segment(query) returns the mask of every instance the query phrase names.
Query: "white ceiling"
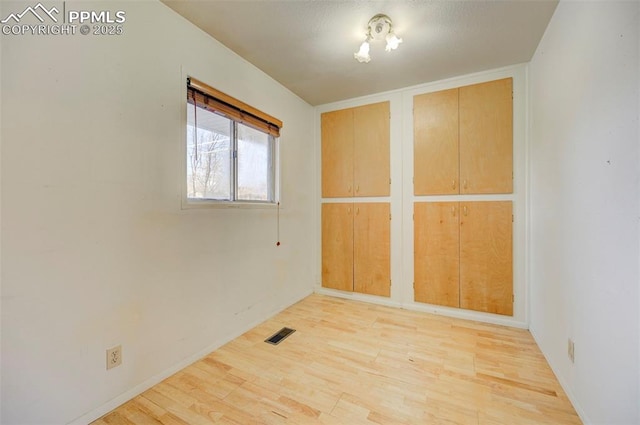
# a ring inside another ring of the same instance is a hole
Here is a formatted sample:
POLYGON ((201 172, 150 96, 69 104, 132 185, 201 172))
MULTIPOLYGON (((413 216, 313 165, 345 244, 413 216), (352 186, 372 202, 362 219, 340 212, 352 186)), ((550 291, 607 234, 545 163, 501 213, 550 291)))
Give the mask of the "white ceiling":
POLYGON ((386 1, 341 0, 161 0, 167 5, 235 52, 265 72, 312 105, 317 105, 360 96, 529 61, 532 56, 557 5, 557 0, 457 1, 390 0, 386 1), (358 63, 352 56, 364 39, 368 20, 377 13, 385 13, 392 19, 396 34, 405 40, 396 51, 384 52, 384 42, 372 42, 370 63, 358 63))

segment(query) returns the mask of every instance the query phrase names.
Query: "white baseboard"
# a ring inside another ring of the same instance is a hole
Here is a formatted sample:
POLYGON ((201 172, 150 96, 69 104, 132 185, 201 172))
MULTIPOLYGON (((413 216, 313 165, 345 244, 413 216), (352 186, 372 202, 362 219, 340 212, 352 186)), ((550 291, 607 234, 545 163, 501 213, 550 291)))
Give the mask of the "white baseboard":
POLYGON ((414 302, 402 303, 402 308, 409 310, 429 313, 449 317, 498 325, 523 329, 528 329, 528 323, 513 319, 511 317, 488 313, 477 312, 469 310, 439 306, 414 302))
POLYGON ((388 298, 381 297, 357 293, 353 292, 349 292, 331 289, 320 287, 316 287, 314 292, 321 295, 325 295, 344 299, 348 299, 356 301, 366 302, 379 305, 387 306, 391 307, 402 308, 401 304, 392 300, 388 298))
POLYGON ((524 329, 528 329, 528 323, 519 321, 509 317, 486 313, 476 312, 468 310, 438 306, 414 302, 398 302, 388 298, 357 293, 324 288, 320 286, 315 286, 315 293, 351 300, 367 302, 374 304, 399 308, 412 311, 417 311, 455 318, 482 322, 524 329))
POLYGON ((223 337, 199 351, 175 364, 169 368, 153 376, 120 395, 115 398, 68 423, 68 425, 86 425, 94 421, 113 410, 186 367, 201 359, 217 349, 248 331, 313 293, 314 291, 310 290, 294 297, 276 308, 266 317, 255 321, 246 325, 241 331, 223 337))
POLYGON ((568 384, 564 379, 562 375, 558 373, 558 369, 559 370, 549 356, 543 351, 539 342, 539 339, 533 329, 529 329, 530 332, 536 344, 542 353, 553 372, 560 385, 563 389, 573 406, 584 425, 591 425, 594 423, 590 421, 586 413, 578 401, 568 384))

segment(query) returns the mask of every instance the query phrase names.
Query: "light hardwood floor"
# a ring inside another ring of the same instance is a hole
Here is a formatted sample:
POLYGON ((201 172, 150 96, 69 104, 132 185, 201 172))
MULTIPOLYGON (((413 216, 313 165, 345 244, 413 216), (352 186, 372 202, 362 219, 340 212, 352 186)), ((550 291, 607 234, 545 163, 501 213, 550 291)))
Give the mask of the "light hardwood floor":
POLYGON ((117 424, 355 424, 510 424, 581 424, 580 420, 528 331, 367 304, 317 295, 311 295, 96 421, 94 425, 117 424), (285 325, 297 330, 277 346, 262 342, 285 325))

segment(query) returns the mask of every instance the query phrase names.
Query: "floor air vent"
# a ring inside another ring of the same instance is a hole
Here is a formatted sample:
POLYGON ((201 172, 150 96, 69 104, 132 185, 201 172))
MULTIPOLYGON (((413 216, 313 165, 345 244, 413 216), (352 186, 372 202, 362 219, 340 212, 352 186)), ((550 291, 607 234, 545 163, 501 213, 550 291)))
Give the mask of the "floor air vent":
POLYGON ((275 345, 279 344, 279 343, 295 331, 295 329, 292 329, 285 327, 269 338, 264 341, 266 342, 275 345))

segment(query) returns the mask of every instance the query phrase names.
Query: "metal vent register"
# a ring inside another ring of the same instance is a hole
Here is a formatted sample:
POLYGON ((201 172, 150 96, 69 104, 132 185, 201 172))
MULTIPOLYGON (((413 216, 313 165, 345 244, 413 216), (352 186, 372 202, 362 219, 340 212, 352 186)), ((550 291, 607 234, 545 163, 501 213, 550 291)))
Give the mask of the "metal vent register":
POLYGON ((296 330, 294 329, 284 327, 279 331, 275 334, 273 335, 269 338, 265 340, 265 342, 271 344, 276 345, 286 338, 296 330))

